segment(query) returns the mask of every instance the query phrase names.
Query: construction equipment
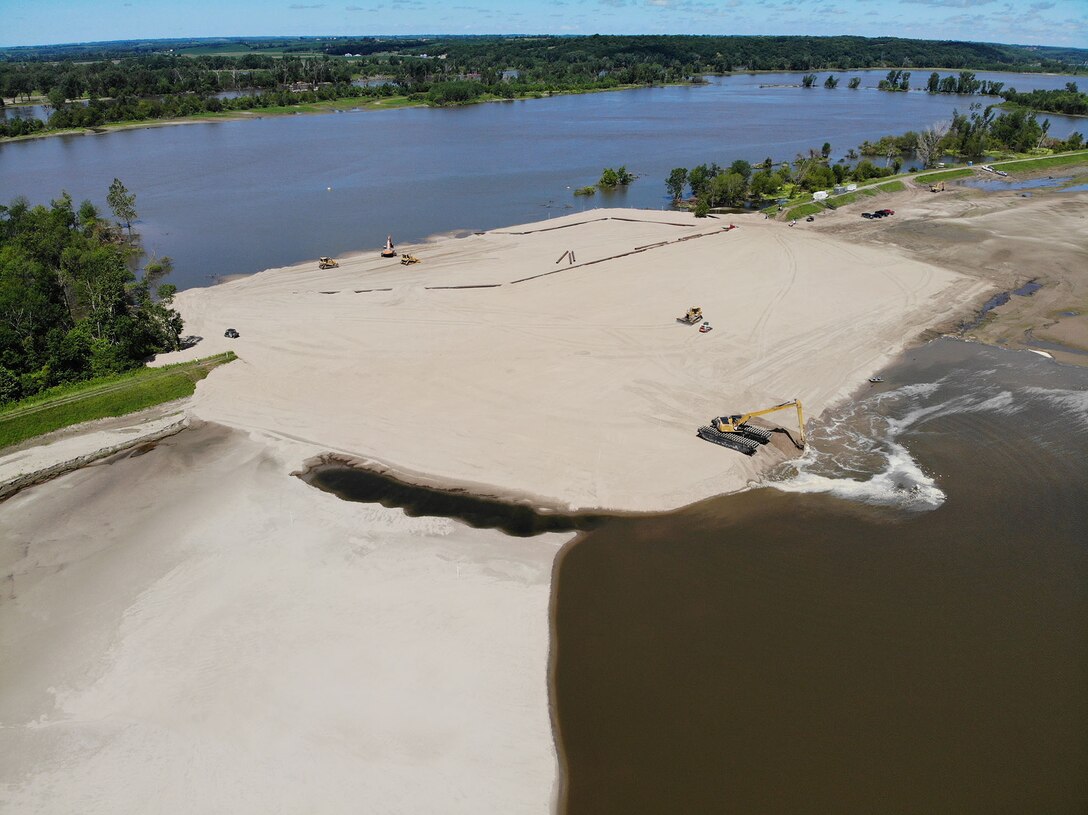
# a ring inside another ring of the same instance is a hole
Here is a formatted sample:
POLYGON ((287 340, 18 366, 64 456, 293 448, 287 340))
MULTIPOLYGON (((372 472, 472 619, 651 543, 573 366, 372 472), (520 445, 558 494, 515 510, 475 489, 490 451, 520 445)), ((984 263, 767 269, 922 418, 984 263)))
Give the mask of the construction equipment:
POLYGON ((386 244, 380 254, 384 258, 391 258, 396 257, 396 251, 390 234, 388 235, 386 244))
POLYGON ((409 254, 402 254, 401 259, 401 265, 410 265, 415 264, 421 262, 418 258, 413 255, 409 254))
POLYGON ((698 429, 697 435, 706 440, 753 456, 760 446, 769 442, 774 431, 753 426, 748 423, 752 418, 792 407, 796 408, 800 438, 791 440, 798 449, 804 449, 806 442, 802 405, 800 400, 794 399, 775 406, 742 414, 717 417, 711 420, 709 425, 698 429))
POLYGON ((338 261, 332 258, 322 256, 324 257, 319 258, 319 267, 321 270, 340 267, 338 261))
POLYGON ((703 317, 701 307, 690 307, 684 316, 677 318, 678 322, 684 323, 689 325, 693 325, 702 321, 703 317))
POLYGON ((945 182, 943 181, 938 184, 935 183, 930 185, 930 192, 933 193, 941 192, 945 191, 945 182))

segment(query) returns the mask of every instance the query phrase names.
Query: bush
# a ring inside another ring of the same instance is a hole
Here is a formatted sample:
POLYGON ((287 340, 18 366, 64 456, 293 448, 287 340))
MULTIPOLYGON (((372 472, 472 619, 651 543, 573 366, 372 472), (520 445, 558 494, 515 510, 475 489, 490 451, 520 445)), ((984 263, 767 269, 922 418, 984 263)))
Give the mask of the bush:
POLYGON ((584 186, 579 188, 574 191, 574 195, 579 196, 590 196, 595 195, 596 191, 596 187, 592 186, 584 186))

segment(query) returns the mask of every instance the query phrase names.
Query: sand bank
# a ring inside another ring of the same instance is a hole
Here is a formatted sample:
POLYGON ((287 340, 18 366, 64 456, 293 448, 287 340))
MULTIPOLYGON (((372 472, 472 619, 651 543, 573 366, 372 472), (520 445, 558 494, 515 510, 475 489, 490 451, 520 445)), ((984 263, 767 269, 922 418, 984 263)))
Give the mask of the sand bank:
POLYGON ((779 455, 768 450, 755 461, 699 440, 694 431, 714 415, 750 410, 801 397, 811 418, 848 393, 923 330, 948 318, 987 286, 904 255, 749 216, 734 218, 739 228, 725 231, 723 220, 635 210, 598 210, 535 224, 409 247, 423 262, 411 267, 370 254, 344 260, 339 269, 318 271, 316 263, 269 271, 216 287, 182 292, 177 301, 189 331, 207 338, 189 351, 161 358, 166 363, 233 348, 242 359, 202 384, 190 410, 200 418, 388 465, 399 471, 493 492, 513 492, 572 509, 660 510, 742 488, 779 455), (675 321, 690 305, 700 305, 715 330, 706 335, 675 321), (222 338, 227 326, 242 332, 236 342, 222 338), (555 261, 570 248, 577 263, 555 261))
POLYGON ((344 502, 285 475, 282 460, 242 434, 211 426, 165 439, 152 451, 92 466, 16 495, 0 511, 0 649, 6 666, 0 677, 0 810, 13 813, 548 812, 556 774, 547 692, 549 580, 553 553, 570 536, 550 535, 522 540, 436 518, 410 519, 398 511, 344 502))

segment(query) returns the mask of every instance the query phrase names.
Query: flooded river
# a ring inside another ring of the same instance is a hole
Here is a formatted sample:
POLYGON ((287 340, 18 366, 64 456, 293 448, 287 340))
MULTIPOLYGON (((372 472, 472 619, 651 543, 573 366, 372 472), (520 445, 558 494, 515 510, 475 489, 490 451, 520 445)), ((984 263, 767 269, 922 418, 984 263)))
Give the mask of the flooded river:
MULTIPOLYGON (((882 71, 837 72, 842 84, 836 90, 800 88, 800 73, 713 76, 709 85, 653 88, 444 109, 405 109, 153 127, 88 136, 62 136, 0 145, 0 203, 21 195, 45 203, 62 190, 105 206, 105 192, 115 176, 136 194, 140 230, 149 251, 175 258, 173 282, 181 288, 206 285, 224 275, 253 272, 312 258, 380 247, 390 231, 400 244, 455 230, 480 230, 538 220, 589 206, 668 207, 664 180, 671 168, 713 161, 788 159, 829 142, 835 159, 864 140, 923 127, 987 98, 876 91, 882 71), (641 176, 628 190, 576 199, 573 189, 596 181, 603 167, 624 165, 641 176), (859 90, 845 88, 850 76, 862 77, 859 90)), ((1020 88, 1059 87, 1076 77, 979 73, 978 78, 999 80, 1020 88)), ((1059 137, 1086 127, 1083 120, 1051 116, 1051 135, 1059 137)), ((913 82, 924 82, 926 72, 916 71, 913 82)))

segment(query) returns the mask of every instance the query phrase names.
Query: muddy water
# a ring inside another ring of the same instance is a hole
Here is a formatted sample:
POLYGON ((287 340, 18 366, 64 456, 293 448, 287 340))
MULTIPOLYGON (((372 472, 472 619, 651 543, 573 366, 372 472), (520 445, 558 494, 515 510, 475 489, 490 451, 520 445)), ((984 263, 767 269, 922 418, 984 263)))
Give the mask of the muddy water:
POLYGON ((569 546, 556 568, 553 608, 554 705, 559 743, 566 764, 565 811, 573 815, 616 813, 962 813, 1085 812, 1088 802, 1088 371, 1059 366, 1038 356, 940 340, 914 352, 814 434, 814 451, 776 487, 709 501, 667 516, 613 521, 569 546))
POLYGON ((563 513, 516 502, 471 494, 460 490, 441 489, 407 483, 388 474, 355 467, 331 459, 312 468, 302 475, 303 480, 321 490, 332 493, 345 500, 366 503, 378 503, 386 507, 402 509, 409 517, 430 516, 453 518, 476 528, 498 529, 512 536, 529 537, 545 533, 593 529, 605 523, 610 516, 588 513, 563 513))

